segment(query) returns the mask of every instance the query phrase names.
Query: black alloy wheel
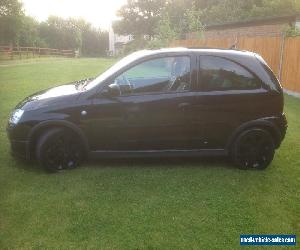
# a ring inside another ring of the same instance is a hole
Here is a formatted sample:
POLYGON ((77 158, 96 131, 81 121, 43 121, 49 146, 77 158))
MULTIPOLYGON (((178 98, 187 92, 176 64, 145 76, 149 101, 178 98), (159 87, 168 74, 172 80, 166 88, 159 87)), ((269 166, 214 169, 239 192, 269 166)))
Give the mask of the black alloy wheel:
POLYGON ((83 157, 83 152, 81 144, 77 137, 72 133, 68 130, 59 128, 49 130, 43 134, 37 144, 36 153, 37 159, 42 166, 51 171, 58 171, 76 168, 81 162, 83 157))
POLYGON ((233 159, 236 164, 242 169, 264 169, 270 164, 273 159, 275 152, 275 148, 274 141, 272 137, 268 131, 258 128, 245 131, 239 135, 235 142, 233 146, 233 159))

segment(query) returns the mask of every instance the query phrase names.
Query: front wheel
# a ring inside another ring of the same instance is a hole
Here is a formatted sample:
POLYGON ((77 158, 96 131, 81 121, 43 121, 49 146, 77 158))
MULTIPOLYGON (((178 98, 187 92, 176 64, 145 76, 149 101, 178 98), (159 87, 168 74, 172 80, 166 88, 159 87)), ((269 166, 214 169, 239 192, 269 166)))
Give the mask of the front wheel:
POLYGON ((275 153, 275 148, 274 141, 272 137, 268 131, 258 128, 247 130, 239 135, 235 141, 232 148, 232 153, 233 161, 242 169, 263 169, 267 168, 272 161, 275 153))
POLYGON ((83 152, 80 141, 78 139, 72 132, 62 128, 54 128, 45 132, 39 139, 36 148, 36 156, 39 163, 44 167, 49 170, 54 172, 63 170, 76 168, 79 165, 83 158, 83 152))

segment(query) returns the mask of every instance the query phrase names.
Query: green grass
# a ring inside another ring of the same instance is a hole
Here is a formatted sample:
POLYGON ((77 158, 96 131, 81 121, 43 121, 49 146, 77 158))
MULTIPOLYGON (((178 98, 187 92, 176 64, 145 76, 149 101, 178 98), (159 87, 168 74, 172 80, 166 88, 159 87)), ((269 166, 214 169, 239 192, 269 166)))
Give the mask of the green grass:
POLYGON ((177 160, 140 160, 87 162, 81 168, 59 174, 48 174, 37 166, 20 162, 12 158, 9 153, 9 144, 5 133, 6 122, 10 112, 19 101, 36 91, 62 83, 96 75, 112 64, 113 60, 103 59, 44 59, 39 61, 25 60, 0 67, 0 249, 45 249, 84 249, 88 248, 101 249, 239 249, 239 235, 247 233, 288 234, 292 233, 300 236, 300 100, 286 96, 286 111, 289 123, 288 133, 271 166, 266 171, 240 171, 223 159, 177 160))

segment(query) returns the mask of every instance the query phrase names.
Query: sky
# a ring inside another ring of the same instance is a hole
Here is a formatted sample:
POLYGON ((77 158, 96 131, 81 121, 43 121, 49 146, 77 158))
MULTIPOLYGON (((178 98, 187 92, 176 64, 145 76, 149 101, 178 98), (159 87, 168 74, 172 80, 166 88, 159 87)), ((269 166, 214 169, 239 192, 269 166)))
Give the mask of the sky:
POLYGON ((112 20, 116 20, 116 12, 127 0, 21 0, 26 14, 31 16, 35 18, 39 21, 45 21, 49 15, 54 15, 66 18, 69 17, 82 17, 87 21, 93 24, 93 26, 108 30, 111 24, 112 20))

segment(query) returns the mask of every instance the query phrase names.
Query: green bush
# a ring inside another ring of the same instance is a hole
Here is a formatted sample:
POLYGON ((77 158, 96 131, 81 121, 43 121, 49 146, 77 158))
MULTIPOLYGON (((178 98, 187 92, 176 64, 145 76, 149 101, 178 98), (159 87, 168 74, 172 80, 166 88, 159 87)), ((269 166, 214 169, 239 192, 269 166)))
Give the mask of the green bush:
POLYGON ((285 34, 287 37, 295 37, 300 36, 300 28, 294 27, 289 27, 291 28, 286 29, 285 34))

